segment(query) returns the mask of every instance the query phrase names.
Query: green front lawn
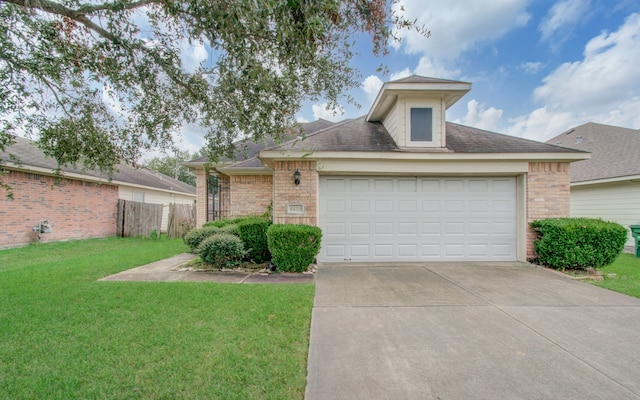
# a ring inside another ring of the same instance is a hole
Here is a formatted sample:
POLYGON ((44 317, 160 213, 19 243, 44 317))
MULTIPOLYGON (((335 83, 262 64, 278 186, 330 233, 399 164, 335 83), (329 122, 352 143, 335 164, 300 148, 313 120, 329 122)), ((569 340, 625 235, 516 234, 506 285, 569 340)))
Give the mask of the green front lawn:
POLYGON ((602 268, 604 276, 604 280, 593 283, 599 286, 612 290, 640 298, 640 259, 631 254, 621 254, 612 264, 602 268))
POLYGON ((187 251, 180 240, 160 240, 109 238, 32 246, 0 251, 0 394, 8 399, 300 399, 304 397, 309 330, 314 291, 314 285, 247 285, 194 282, 147 283, 143 282, 97 282, 98 278, 187 251))

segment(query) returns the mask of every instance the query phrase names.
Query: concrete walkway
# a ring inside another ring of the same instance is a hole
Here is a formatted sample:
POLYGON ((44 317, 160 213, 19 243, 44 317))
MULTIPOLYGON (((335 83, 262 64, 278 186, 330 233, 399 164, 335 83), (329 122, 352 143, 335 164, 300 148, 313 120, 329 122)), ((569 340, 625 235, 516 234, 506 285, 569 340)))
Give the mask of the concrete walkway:
POLYGON ((195 258, 195 254, 183 253, 176 256, 131 269, 100 279, 102 281, 140 281, 157 282, 178 281, 236 283, 251 283, 255 284, 274 283, 313 283, 315 274, 272 273, 256 272, 224 271, 204 271, 183 270, 182 266, 195 258))
POLYGON ((609 399, 640 399, 640 300, 573 280, 556 272, 523 264, 449 264, 428 264, 364 266, 344 265, 319 266, 316 279, 316 295, 312 318, 306 399, 609 399))

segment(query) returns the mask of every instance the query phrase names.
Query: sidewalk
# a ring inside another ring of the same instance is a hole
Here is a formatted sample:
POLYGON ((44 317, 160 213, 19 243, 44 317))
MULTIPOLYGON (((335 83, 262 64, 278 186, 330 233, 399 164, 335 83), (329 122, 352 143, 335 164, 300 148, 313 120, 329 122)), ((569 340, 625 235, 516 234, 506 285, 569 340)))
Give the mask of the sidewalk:
POLYGON ((207 272, 188 270, 184 270, 180 267, 197 257, 189 253, 184 253, 169 258, 131 269, 100 279, 100 281, 132 281, 165 282, 178 281, 201 282, 240 283, 254 284, 277 283, 314 283, 315 274, 250 272, 232 271, 211 271, 207 272))

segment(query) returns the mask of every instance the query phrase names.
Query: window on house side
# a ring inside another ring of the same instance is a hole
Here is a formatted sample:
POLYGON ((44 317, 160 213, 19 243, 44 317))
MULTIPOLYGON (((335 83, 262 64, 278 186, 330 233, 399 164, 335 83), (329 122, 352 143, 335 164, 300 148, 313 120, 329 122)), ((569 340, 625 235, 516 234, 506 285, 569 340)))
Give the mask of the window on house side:
POLYGON ((410 118, 411 130, 411 136, 410 140, 413 142, 433 142, 432 119, 432 108, 411 108, 410 118))
POLYGON ((144 192, 133 191, 133 201, 144 203, 144 192))

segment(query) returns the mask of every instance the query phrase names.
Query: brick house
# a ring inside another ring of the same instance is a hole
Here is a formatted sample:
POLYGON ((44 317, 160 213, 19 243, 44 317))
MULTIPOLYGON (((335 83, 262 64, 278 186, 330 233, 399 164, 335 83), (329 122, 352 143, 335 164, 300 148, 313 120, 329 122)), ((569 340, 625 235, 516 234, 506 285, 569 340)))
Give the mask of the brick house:
MULTIPOLYGON (((640 164, 637 159, 640 154, 640 130, 595 123, 587 123, 570 129, 546 142, 548 143, 590 152, 591 158, 572 164, 570 176, 570 216, 575 217, 583 217, 600 218, 618 223, 626 227, 640 223, 640 209, 638 205, 640 197, 640 164)), ((627 251, 633 252, 635 243, 628 229, 627 251)))
POLYGON ((225 213, 230 216, 262 213, 272 202, 274 223, 312 224, 321 227, 323 234, 320 262, 433 261, 523 261, 532 256, 534 235, 527 223, 538 218, 569 216, 569 167, 571 162, 589 158, 585 152, 481 130, 445 121, 445 111, 471 89, 471 83, 413 76, 384 84, 366 116, 333 124, 323 120, 305 128, 306 138, 264 148, 235 163, 207 165, 206 160, 196 160, 185 164, 197 170, 197 225, 204 223, 208 216, 207 185, 209 174, 218 174, 220 204, 228 204, 225 213))
MULTIPOLYGON (((180 204, 194 204, 196 191, 194 187, 151 170, 119 164, 110 182, 107 176, 99 172, 70 167, 62 167, 62 177, 56 177, 53 172, 57 165, 53 159, 46 156, 26 138, 14 137, 15 143, 0 155, 0 170, 5 172, 0 178, 13 191, 13 199, 8 198, 5 189, 0 188, 0 248, 23 245, 38 240, 33 228, 45 219, 52 225, 51 233, 41 235, 41 241, 52 241, 112 236, 116 234, 116 213, 118 199, 167 205, 171 203, 180 204)), ((161 230, 166 228, 168 207, 164 207, 163 221, 161 230)))

